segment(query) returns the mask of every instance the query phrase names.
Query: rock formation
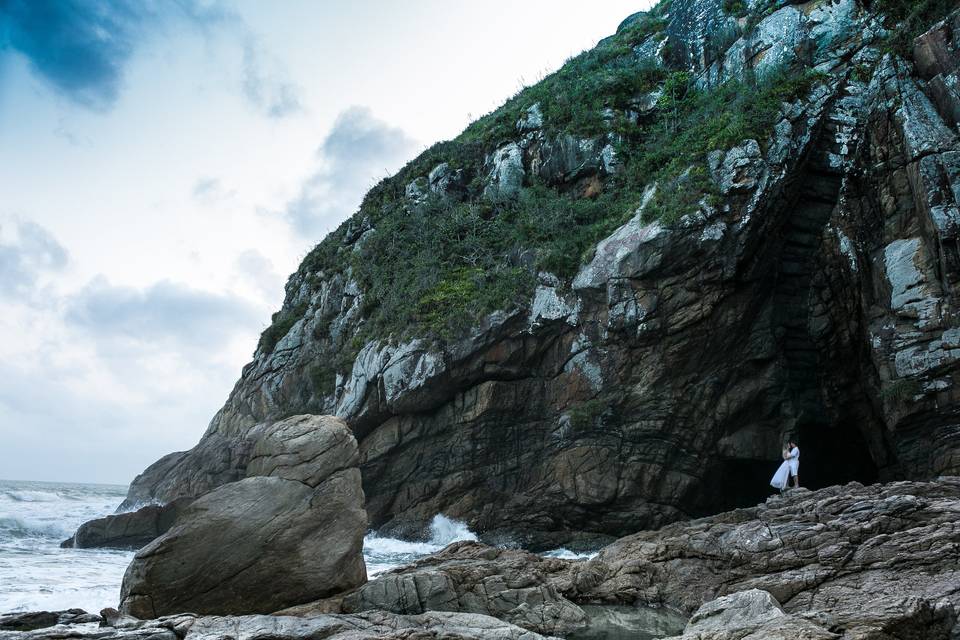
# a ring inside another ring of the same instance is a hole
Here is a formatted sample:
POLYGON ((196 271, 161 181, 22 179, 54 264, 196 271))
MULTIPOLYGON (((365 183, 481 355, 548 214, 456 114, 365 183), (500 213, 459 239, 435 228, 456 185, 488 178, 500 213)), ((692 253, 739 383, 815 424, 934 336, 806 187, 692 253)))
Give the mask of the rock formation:
POLYGON ((549 560, 523 551, 495 549, 478 543, 459 543, 412 565, 378 577, 342 597, 290 612, 306 616, 317 611, 355 611, 371 608, 409 612, 428 610, 482 611, 533 630, 564 635, 586 623, 570 613, 596 604, 661 607, 691 617, 683 640, 713 640, 790 637, 903 640, 950 640, 953 628, 959 631, 960 593, 960 478, 944 478, 930 482, 901 482, 865 487, 855 483, 815 491, 795 490, 756 506, 627 536, 602 549, 592 561, 549 560))
MULTIPOLYGON (((673 607, 690 614, 715 598, 757 589, 770 594, 785 611, 848 638, 949 638, 960 608, 960 529, 955 513, 960 506, 960 478, 946 478, 926 483, 902 482, 866 487, 852 484, 817 491, 793 490, 785 497, 773 497, 763 505, 628 536, 603 549, 596 559, 577 568, 566 596, 574 600, 658 604, 673 607)), ((700 619, 714 616, 701 610, 700 619)), ((724 608, 715 602, 712 612, 724 608)))
POLYGON ((90 640, 197 640, 270 638, 276 640, 411 640, 423 638, 442 638, 446 640, 543 640, 542 636, 487 616, 451 613, 430 613, 417 616, 403 616, 375 612, 366 614, 335 616, 319 616, 306 619, 276 616, 198 617, 190 614, 145 621, 127 619, 110 615, 112 622, 99 627, 64 625, 26 633, 0 631, 0 640, 61 640, 65 638, 86 638, 90 640))
POLYGON ((15 613, 0 615, 0 631, 19 632, 33 631, 60 625, 69 625, 93 623, 98 623, 102 620, 100 616, 88 613, 81 609, 71 609, 52 612, 50 611, 15 613))
POLYGON ((106 548, 139 549, 167 531, 173 524, 179 512, 192 502, 193 498, 185 497, 173 501, 165 505, 148 505, 134 511, 101 518, 83 524, 74 535, 60 545, 64 548, 106 548))
MULTIPOLYGON (((404 630, 419 624, 454 638, 540 638, 538 634, 590 638, 605 637, 597 626, 623 615, 658 623, 661 629, 677 629, 678 615, 688 620, 680 640, 724 640, 805 638, 812 640, 952 640, 960 630, 960 477, 947 477, 928 482, 897 482, 866 487, 855 483, 815 491, 793 490, 759 505, 627 536, 606 547, 592 560, 545 558, 520 550, 498 549, 474 542, 455 543, 441 552, 378 577, 347 593, 264 616, 229 618, 178 616, 143 622, 106 610, 104 628, 91 634, 95 638, 167 637, 164 629, 174 631, 177 639, 208 631, 239 637, 253 637, 255 632, 279 638, 296 638, 322 630, 333 637, 349 626, 363 637, 407 637, 404 630)), ((75 627, 60 626, 18 638, 58 638, 83 636, 75 627)), ((30 614, 26 617, 55 624, 60 614, 30 614)))
POLYGON ((247 478, 221 486, 196 500, 181 512, 172 528, 137 553, 124 578, 121 596, 121 611, 139 618, 150 618, 187 611, 210 614, 266 613, 344 591, 367 580, 361 547, 366 524, 356 441, 342 420, 319 416, 296 416, 258 429, 247 478))
POLYGON ((378 610, 402 614, 417 614, 429 611, 448 611, 489 615, 541 634, 564 636, 587 625, 587 618, 579 607, 563 597, 553 582, 554 574, 566 575, 570 563, 514 549, 499 549, 473 542, 458 542, 409 566, 388 572, 350 592, 331 599, 280 612, 298 615, 311 615, 316 612, 333 613, 355 613, 378 610))
POLYGON ((386 532, 416 535, 438 511, 464 520, 489 539, 508 537, 528 545, 591 544, 636 530, 757 502, 787 433, 801 440, 805 485, 931 477, 960 472, 960 405, 954 379, 960 356, 957 302, 960 172, 958 50, 960 20, 955 13, 903 48, 889 27, 912 37, 916 21, 939 18, 949 3, 923 2, 927 15, 897 16, 902 3, 859 0, 768 1, 676 0, 627 19, 616 33, 548 79, 551 92, 531 87, 452 141, 438 145, 370 192, 361 209, 313 250, 287 282, 286 299, 227 401, 193 450, 166 456, 133 481, 126 506, 196 497, 246 476, 260 428, 295 414, 334 414, 346 420, 360 444, 360 463, 371 525, 386 532), (368 249, 410 220, 436 225, 432 210, 476 213, 477 224, 498 224, 521 211, 527 197, 545 197, 560 209, 610 202, 611 209, 590 214, 623 223, 612 228, 575 219, 552 230, 545 205, 534 229, 493 256, 494 277, 468 255, 454 271, 426 274, 438 280, 427 293, 383 292, 356 265, 377 264, 381 274, 404 271, 368 249), (677 115, 689 108, 690 96, 716 97, 706 151, 681 167, 634 149, 663 130, 682 138, 677 115), (733 82, 779 102, 772 118, 739 140, 722 91, 733 82), (543 243, 588 238, 595 228, 604 231, 571 274, 556 266, 543 243), (512 285, 523 295, 490 308, 470 304, 512 285), (409 326, 393 325, 376 313, 391 304, 409 312, 409 326), (462 325, 445 326, 444 308, 463 304, 462 325), (591 75, 617 78, 634 92, 592 82, 591 75))
POLYGON ((767 640, 792 640, 798 638, 809 640, 836 640, 839 636, 819 625, 801 617, 786 614, 775 599, 767 592, 755 589, 724 596, 701 606, 693 615, 682 636, 677 636, 673 640, 742 640, 747 637, 767 640))
POLYGON ((585 59, 652 77, 654 89, 634 96, 611 96, 589 125, 559 124, 560 107, 535 101, 535 86, 449 143, 441 144, 371 192, 360 211, 316 248, 287 283, 287 299, 230 396, 195 449, 165 457, 132 483, 128 503, 195 497, 246 476, 261 425, 301 413, 335 413, 347 422, 358 439, 370 524, 386 533, 417 535, 437 512, 460 518, 489 539, 507 537, 535 548, 574 542, 594 544, 624 533, 761 501, 784 436, 798 436, 803 451, 802 478, 807 486, 960 473, 960 405, 954 379, 960 355, 957 301, 960 170, 957 15, 918 38, 913 51, 888 52, 890 18, 858 0, 815 0, 811 3, 676 0, 670 5, 633 17, 585 59), (572 205, 634 189, 644 194, 572 276, 548 272, 542 248, 511 247, 500 261, 532 279, 527 299, 470 319, 466 327, 432 334, 428 322, 444 312, 431 301, 460 291, 447 281, 417 303, 410 329, 391 329, 373 317, 388 300, 352 268, 350 255, 365 255, 398 217, 423 215, 430 206, 510 210, 544 189, 572 205), (632 185, 630 145, 671 126, 676 82, 685 81, 696 95, 721 96, 726 83, 773 77, 787 69, 801 94, 765 93, 783 98, 769 125, 754 137, 712 149, 682 173, 632 185))

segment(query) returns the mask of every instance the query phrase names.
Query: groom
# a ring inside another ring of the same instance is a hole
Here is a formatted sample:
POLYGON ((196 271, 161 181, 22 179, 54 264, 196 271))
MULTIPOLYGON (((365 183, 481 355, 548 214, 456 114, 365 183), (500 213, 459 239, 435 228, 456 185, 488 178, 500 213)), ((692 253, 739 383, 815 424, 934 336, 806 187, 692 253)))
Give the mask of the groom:
POLYGON ((798 474, 799 464, 799 449, 795 440, 788 441, 788 454, 787 459, 789 466, 789 471, 790 475, 793 479, 793 484, 794 488, 799 488, 799 478, 798 474))

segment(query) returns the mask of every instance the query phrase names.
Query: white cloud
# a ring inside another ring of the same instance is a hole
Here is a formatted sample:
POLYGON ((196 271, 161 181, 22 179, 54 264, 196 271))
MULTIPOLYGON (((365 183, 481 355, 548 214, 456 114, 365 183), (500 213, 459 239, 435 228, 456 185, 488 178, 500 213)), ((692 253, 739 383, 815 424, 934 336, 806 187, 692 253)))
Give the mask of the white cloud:
POLYGON ((273 262, 257 249, 249 249, 242 252, 235 261, 235 266, 240 282, 249 286, 265 300, 274 301, 278 304, 282 301, 283 293, 284 277, 275 270, 273 262))
POLYGON ((243 43, 243 79, 242 86, 244 95, 250 104, 271 118, 281 118, 301 112, 303 108, 297 86, 284 78, 284 74, 279 64, 272 60, 265 62, 268 58, 253 36, 248 34, 243 43), (269 73, 264 70, 265 65, 270 67, 269 73))
MULTIPOLYGON (((272 308, 229 291, 212 292, 165 280, 144 287, 116 286, 100 275, 76 290, 64 292, 59 279, 69 268, 66 249, 44 228, 27 220, 10 226, 17 232, 0 242, 0 443, 0 477, 36 477, 36 461, 42 457, 44 478, 126 482, 159 454, 172 448, 191 447, 227 394, 272 308), (38 284, 43 276, 49 282, 41 289, 38 284)), ((248 254, 242 265, 246 274, 269 275, 269 262, 248 254)))
POLYGON ((16 220, 6 226, 12 233, 5 234, 4 229, 0 226, 0 295, 5 296, 16 297, 23 302, 38 302, 37 289, 39 279, 44 275, 62 270, 67 265, 68 253, 46 228, 29 221, 16 220))
POLYGON ((415 154, 419 146, 402 130, 377 119, 368 107, 352 106, 339 114, 331 130, 316 153, 322 166, 303 183, 298 196, 288 203, 284 213, 294 230, 301 235, 319 241, 323 235, 356 210, 364 194, 380 179, 389 175, 415 154))

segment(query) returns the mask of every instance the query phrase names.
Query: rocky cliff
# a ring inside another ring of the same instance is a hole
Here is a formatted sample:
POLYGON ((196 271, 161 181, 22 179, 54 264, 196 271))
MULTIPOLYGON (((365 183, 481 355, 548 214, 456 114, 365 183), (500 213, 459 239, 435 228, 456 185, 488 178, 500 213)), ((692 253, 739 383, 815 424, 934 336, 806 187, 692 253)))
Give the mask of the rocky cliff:
POLYGON ((194 497, 247 476, 254 438, 265 424, 296 414, 334 414, 346 420, 359 442, 363 485, 371 526, 413 536, 438 511, 461 519, 490 540, 502 535, 533 546, 595 540, 759 501, 786 435, 800 439, 804 485, 960 474, 960 324, 957 283, 960 276, 960 16, 945 17, 952 2, 879 0, 670 0, 624 21, 617 33, 475 123, 457 139, 437 145, 369 193, 359 211, 312 250, 286 284, 286 299, 225 404, 193 450, 164 457, 132 484, 127 504, 194 497))

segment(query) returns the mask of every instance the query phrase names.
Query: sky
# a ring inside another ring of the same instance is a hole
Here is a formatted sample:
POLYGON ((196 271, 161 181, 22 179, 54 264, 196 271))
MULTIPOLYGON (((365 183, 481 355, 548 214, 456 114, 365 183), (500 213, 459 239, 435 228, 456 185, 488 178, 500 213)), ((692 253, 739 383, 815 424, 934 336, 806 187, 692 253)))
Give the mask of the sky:
POLYGON ((648 8, 650 1, 487 0, 477 3, 432 0, 212 1, 190 0, 4 0, 0 2, 0 478, 125 484, 161 455, 193 446, 225 399, 282 299, 284 282, 308 250, 356 210, 365 190, 437 141, 452 138, 469 123, 610 33, 631 13, 648 8))

